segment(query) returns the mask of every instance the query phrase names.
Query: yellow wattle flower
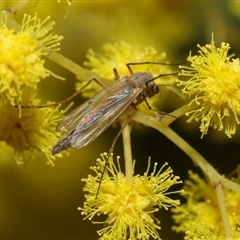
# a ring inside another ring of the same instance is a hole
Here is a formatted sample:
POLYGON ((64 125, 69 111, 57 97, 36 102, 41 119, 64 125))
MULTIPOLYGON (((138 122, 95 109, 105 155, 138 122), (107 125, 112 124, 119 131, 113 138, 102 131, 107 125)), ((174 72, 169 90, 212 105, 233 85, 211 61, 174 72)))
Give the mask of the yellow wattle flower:
POLYGON ((179 86, 183 86, 182 92, 190 97, 193 96, 193 99, 190 104, 196 103, 196 108, 186 114, 189 115, 188 123, 194 119, 201 122, 200 127, 202 134, 202 136, 207 133, 210 126, 215 129, 222 130, 224 129, 226 135, 229 137, 236 133, 237 126, 240 122, 240 68, 239 59, 234 59, 230 56, 228 56, 228 51, 231 47, 226 43, 222 43, 220 48, 215 47, 213 38, 211 44, 202 47, 198 45, 200 49, 198 55, 188 57, 188 61, 191 63, 191 67, 181 66, 182 71, 181 71, 180 75, 190 77, 190 79, 185 81, 181 80, 177 81, 179 86))
MULTIPOLYGON (((21 108, 21 114, 19 114, 19 108, 14 106, 8 105, 0 105, 0 141, 5 141, 7 145, 11 146, 14 150, 16 162, 19 164, 23 164, 27 162, 34 157, 34 152, 42 152, 47 158, 47 163, 53 165, 54 165, 53 161, 58 157, 62 157, 62 153, 56 156, 53 156, 51 151, 54 144, 58 141, 61 136, 56 130, 57 123, 64 117, 66 110, 59 110, 59 106, 53 107, 47 107, 39 108, 34 106, 27 108, 21 108)), ((39 103, 40 104, 38 100, 34 100, 39 103)))
MULTIPOLYGON (((177 232, 183 232, 187 234, 185 239, 201 239, 199 236, 202 234, 203 239, 226 239, 226 238, 219 208, 215 193, 211 184, 206 182, 205 180, 201 179, 199 175, 189 171, 190 179, 185 181, 184 186, 184 191, 182 194, 187 200, 187 202, 176 208, 171 209, 174 213, 173 218, 177 225, 173 226, 173 230, 177 232)), ((228 216, 229 221, 234 239, 239 239, 240 237, 239 225, 240 213, 240 206, 239 202, 240 198, 240 193, 224 188, 223 190, 225 198, 226 205, 226 209, 228 216)), ((236 179, 231 179, 235 182, 239 183, 239 173, 236 179)))
MULTIPOLYGON (((158 171, 156 162, 152 173, 149 173, 150 163, 147 170, 143 176, 136 175, 129 181, 121 171, 119 163, 119 158, 117 158, 118 163, 115 167, 111 156, 108 160, 108 156, 106 153, 101 155, 102 159, 97 159, 97 166, 92 167, 97 176, 88 176, 88 178, 83 180, 86 184, 84 188, 86 200, 83 208, 79 208, 86 217, 91 221, 96 215, 98 216, 102 214, 107 216, 107 219, 103 222, 92 222, 105 224, 104 228, 98 231, 101 240, 112 239, 120 240, 121 239, 127 239, 131 240, 136 239, 140 239, 144 240, 152 237, 155 239, 160 239, 158 231, 160 229, 159 220, 155 218, 153 214, 163 208, 167 210, 180 204, 179 200, 174 200, 168 197, 171 192, 169 192, 169 188, 173 185, 181 183, 178 177, 173 175, 170 167, 164 169, 167 164, 164 164, 162 168, 158 171), (108 162, 107 170, 104 172, 98 195, 96 196, 102 174, 102 173, 107 160, 108 162)), ((179 190, 173 193, 181 192, 179 190)))
POLYGON ((10 105, 20 105, 22 99, 22 95, 25 88, 29 87, 35 90, 37 89, 37 83, 42 79, 46 78, 51 72, 44 67, 45 62, 42 58, 43 55, 47 55, 51 51, 57 51, 59 48, 59 42, 62 38, 62 37, 52 34, 52 28, 55 22, 49 22, 49 17, 41 22, 36 15, 32 17, 24 14, 21 30, 17 32, 7 27, 3 20, 0 21, 0 96, 6 100, 7 99, 10 105))

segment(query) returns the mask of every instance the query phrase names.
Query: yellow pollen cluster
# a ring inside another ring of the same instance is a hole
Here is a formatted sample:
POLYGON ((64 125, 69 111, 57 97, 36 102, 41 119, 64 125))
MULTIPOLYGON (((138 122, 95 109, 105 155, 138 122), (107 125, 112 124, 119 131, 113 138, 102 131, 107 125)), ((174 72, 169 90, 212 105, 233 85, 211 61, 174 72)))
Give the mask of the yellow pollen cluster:
POLYGON ((107 154, 103 154, 102 158, 97 161, 98 166, 92 168, 97 174, 95 177, 90 175, 87 179, 83 179, 86 183, 84 191, 89 192, 85 195, 86 199, 83 208, 79 208, 88 219, 92 220, 94 216, 102 214, 107 215, 107 219, 103 223, 108 225, 98 232, 102 239, 131 239, 149 239, 150 236, 156 239, 160 239, 157 229, 160 229, 159 222, 152 214, 162 208, 167 210, 169 207, 176 206, 181 203, 177 200, 173 200, 167 196, 172 192, 167 192, 172 185, 181 183, 178 177, 173 175, 171 168, 163 169, 168 164, 165 164, 158 172, 156 169, 157 164, 154 165, 154 171, 148 176, 149 168, 143 176, 136 175, 129 181, 119 169, 119 163, 118 168, 114 165, 111 158, 109 160, 109 166, 103 176, 98 195, 96 197, 96 192, 98 188, 101 177, 101 172, 103 169, 107 159, 107 154))
POLYGON ((198 46, 200 48, 199 55, 188 57, 188 61, 191 62, 191 67, 181 66, 182 71, 181 71, 180 75, 190 77, 190 79, 185 81, 181 80, 178 81, 178 85, 184 86, 182 90, 184 94, 195 97, 189 104, 196 103, 198 107, 186 115, 190 115, 189 122, 194 119, 201 121, 200 128, 202 136, 208 132, 209 126, 211 126, 215 129, 221 130, 225 129, 225 134, 230 137, 235 134, 237 126, 240 122, 239 116, 240 114, 240 70, 239 59, 233 59, 227 56, 228 51, 230 47, 229 44, 222 43, 220 48, 216 48, 213 41, 205 46, 204 47, 198 46))

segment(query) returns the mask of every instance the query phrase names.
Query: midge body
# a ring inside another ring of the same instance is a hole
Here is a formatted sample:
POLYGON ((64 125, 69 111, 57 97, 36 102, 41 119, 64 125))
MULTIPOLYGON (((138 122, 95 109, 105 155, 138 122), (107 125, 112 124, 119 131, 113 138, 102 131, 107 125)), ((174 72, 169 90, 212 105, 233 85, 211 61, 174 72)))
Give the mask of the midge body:
MULTIPOLYGON (((145 101, 148 107, 150 107, 145 97, 152 97, 159 92, 159 87, 154 82, 154 80, 160 77, 175 74, 177 73, 167 74, 162 74, 154 78, 150 73, 144 72, 139 72, 133 73, 129 65, 137 65, 137 63, 128 63, 127 66, 131 74, 131 75, 120 78, 115 68, 114 73, 117 79, 115 82, 108 86, 98 93, 92 98, 88 100, 68 114, 57 126, 57 131, 68 130, 67 134, 53 147, 52 152, 54 155, 66 149, 73 148, 81 148, 87 145, 93 141, 115 121, 127 108, 131 106, 135 107, 142 102, 145 101)), ((145 63, 138 63, 141 64, 149 64, 150 62, 145 63)), ((152 63, 156 65, 161 63, 152 63)))

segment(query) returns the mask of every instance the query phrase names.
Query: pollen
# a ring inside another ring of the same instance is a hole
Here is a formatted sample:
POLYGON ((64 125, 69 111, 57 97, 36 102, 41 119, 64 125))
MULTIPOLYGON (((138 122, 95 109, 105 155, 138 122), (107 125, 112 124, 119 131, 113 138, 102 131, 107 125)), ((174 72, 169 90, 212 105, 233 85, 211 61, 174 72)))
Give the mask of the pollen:
POLYGON ((188 61, 191 63, 191 67, 181 66, 182 71, 181 71, 180 75, 188 77, 191 79, 185 81, 181 80, 178 81, 178 85, 183 87, 182 92, 190 97, 194 96, 190 103, 191 104, 196 103, 196 108, 187 114, 189 117, 188 122, 193 120, 200 121, 200 129, 202 133, 202 137, 207 133, 210 126, 215 129, 222 130, 224 129, 226 135, 229 137, 236 133, 237 126, 240 122, 239 116, 240 112, 240 68, 239 59, 233 59, 232 56, 228 56, 228 52, 230 48, 229 44, 225 43, 222 43, 220 48, 215 47, 214 41, 212 39, 212 43, 202 47, 198 45, 199 49, 199 55, 191 56, 188 57, 188 61))

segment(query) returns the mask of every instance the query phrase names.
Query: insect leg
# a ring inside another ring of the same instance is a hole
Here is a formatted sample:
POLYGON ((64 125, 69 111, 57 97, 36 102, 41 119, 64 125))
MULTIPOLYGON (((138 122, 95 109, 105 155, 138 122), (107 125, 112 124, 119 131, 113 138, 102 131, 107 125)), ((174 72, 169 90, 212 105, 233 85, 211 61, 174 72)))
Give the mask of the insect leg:
POLYGON ((85 84, 76 92, 72 95, 66 99, 62 101, 48 105, 44 105, 47 106, 56 105, 63 104, 70 101, 72 99, 85 89, 92 81, 94 81, 103 88, 107 87, 101 82, 98 79, 94 78, 90 80, 85 84))
POLYGON ((132 118, 132 117, 137 110, 137 108, 134 108, 134 111, 131 113, 132 114, 128 116, 128 120, 123 124, 121 130, 119 131, 114 139, 108 154, 107 162, 106 160, 102 173, 99 183, 96 195, 96 200, 98 195, 98 194, 100 190, 102 179, 103 181, 103 175, 107 167, 109 159, 110 158, 112 153, 113 153, 114 148, 118 138, 119 138, 123 130, 130 122, 132 118))
MULTIPOLYGON (((84 90, 92 81, 94 81, 103 88, 107 87, 101 82, 98 79, 94 78, 90 80, 85 84, 76 92, 72 95, 66 99, 61 101, 50 104, 35 106, 20 106, 22 108, 31 108, 35 107, 36 108, 40 108, 49 107, 62 104, 69 102, 71 100, 84 90)), ((18 106, 14 106, 17 107, 18 107, 18 106)))
POLYGON ((118 73, 116 68, 113 68, 113 70, 115 77, 116 80, 120 79, 120 77, 118 73))
POLYGON ((132 118, 134 114, 137 110, 137 109, 135 106, 132 112, 128 117, 127 121, 123 124, 121 129, 118 133, 114 139, 110 149, 108 155, 109 156, 112 154, 117 140, 120 136, 124 128, 130 123, 132 118))
POLYGON ((149 109, 149 110, 157 112, 160 116, 160 120, 166 115, 170 116, 176 119, 178 118, 166 112, 155 109, 151 107, 146 98, 145 96, 143 99, 149 109))
POLYGON ((177 64, 165 63, 154 62, 146 61, 148 62, 133 63, 127 63, 126 65, 130 73, 133 74, 133 72, 130 66, 136 65, 140 65, 153 64, 163 65, 172 66, 178 66, 181 64, 177 64))

